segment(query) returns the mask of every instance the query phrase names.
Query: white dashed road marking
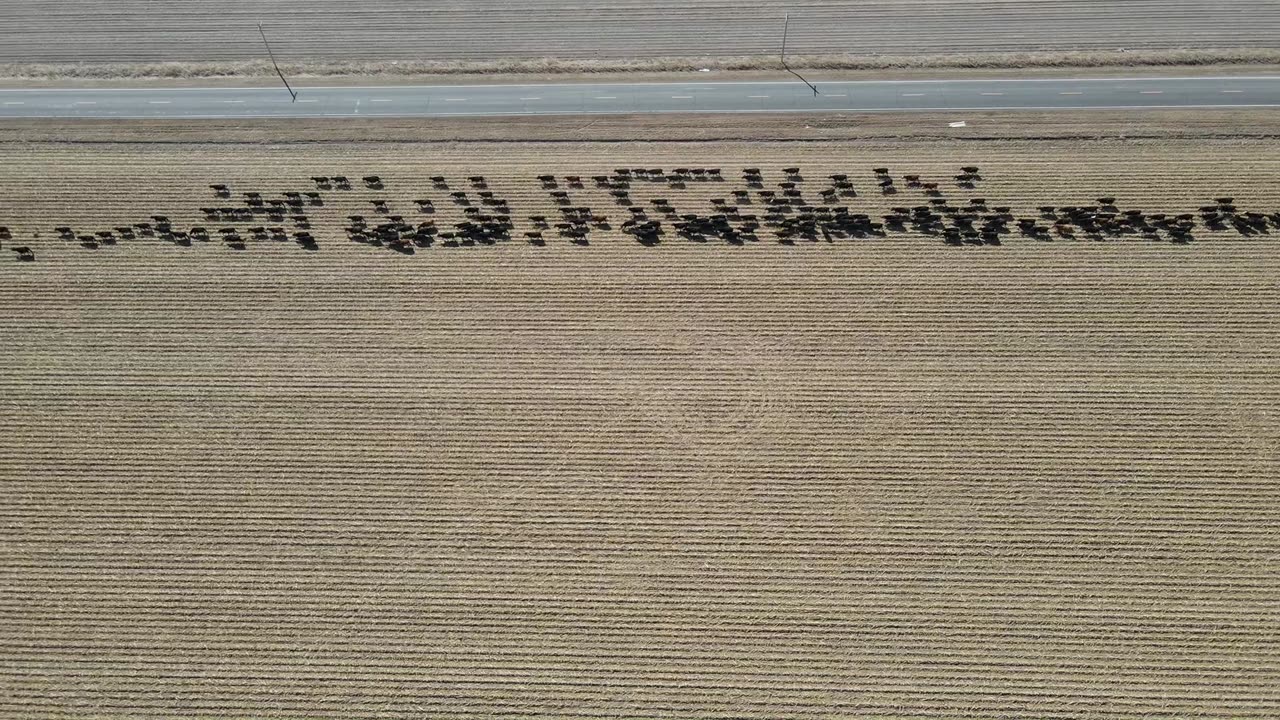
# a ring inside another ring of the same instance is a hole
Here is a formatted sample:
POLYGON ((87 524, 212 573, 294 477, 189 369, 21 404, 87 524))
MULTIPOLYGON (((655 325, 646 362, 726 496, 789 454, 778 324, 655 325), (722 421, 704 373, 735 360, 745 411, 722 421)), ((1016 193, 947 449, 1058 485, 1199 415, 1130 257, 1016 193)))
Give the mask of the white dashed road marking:
POLYGON ((1162 94, 1163 91, 1155 90, 1148 90, 1146 91, 1139 91, 1141 95, 1142 94, 1162 94))

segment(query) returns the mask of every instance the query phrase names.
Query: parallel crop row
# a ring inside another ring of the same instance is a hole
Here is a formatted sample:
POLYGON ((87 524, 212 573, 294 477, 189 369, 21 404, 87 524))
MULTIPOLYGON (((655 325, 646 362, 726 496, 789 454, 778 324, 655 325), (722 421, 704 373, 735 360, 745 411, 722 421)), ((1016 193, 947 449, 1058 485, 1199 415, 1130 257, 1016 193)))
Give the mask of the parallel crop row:
MULTIPOLYGON (((675 3, 645 0, 567 5, 549 0, 524 1, 492 0, 429 8, 404 0, 378 0, 354 5, 344 0, 316 0, 301 14, 292 3, 237 0, 201 4, 126 0, 110 4, 110 13, 49 0, 33 0, 0 7, 0 24, 5 30, 0 62, 41 63, 258 60, 263 54, 255 23, 268 25, 280 57, 287 61, 344 60, 361 62, 573 58, 732 57, 774 55, 779 49, 782 12, 774 6, 698 0, 675 3)), ((1121 3, 1097 0, 987 0, 979 3, 956 0, 817 0, 788 7, 793 17, 790 49, 797 54, 909 55, 914 54, 1170 48, 1267 48, 1280 30, 1280 16, 1274 3, 1251 0, 1228 0, 1211 4, 1189 0, 1131 0, 1121 3)))
POLYGON ((1218 217, 1280 210, 1280 155, 1272 142, 1061 143, 570 144, 32 145, 0 154, 5 256, 0 264, 0 618, 0 715, 61 718, 402 717, 1014 718, 1277 717, 1280 520, 1280 230, 1209 229, 1201 205, 1218 217), (1007 207, 1015 229, 997 246, 960 243, 910 227, 880 237, 778 240, 759 191, 799 189, 806 204, 880 217, 928 202, 932 182, 952 207, 1007 207), (1143 216, 1193 214, 1193 240, 1022 236, 1015 221, 1105 204, 1143 216), (761 223, 758 241, 682 237, 673 223, 727 213, 743 189, 761 223), (465 246, 455 233, 472 206, 496 218, 508 207, 511 239, 465 246), (439 229, 409 257, 372 229, 395 215, 439 229), (608 217, 579 243, 559 232, 563 206, 608 217), (639 206, 665 231, 650 247, 622 229, 639 206), (257 239, 249 228, 274 222, 245 193, 280 211, 287 240, 257 239), (149 221, 153 235, 124 238, 115 228, 149 221), (14 262, 10 243, 30 245, 36 261, 14 262), (215 222, 201 207, 246 210, 215 222), (311 232, 315 251, 293 241, 311 232))

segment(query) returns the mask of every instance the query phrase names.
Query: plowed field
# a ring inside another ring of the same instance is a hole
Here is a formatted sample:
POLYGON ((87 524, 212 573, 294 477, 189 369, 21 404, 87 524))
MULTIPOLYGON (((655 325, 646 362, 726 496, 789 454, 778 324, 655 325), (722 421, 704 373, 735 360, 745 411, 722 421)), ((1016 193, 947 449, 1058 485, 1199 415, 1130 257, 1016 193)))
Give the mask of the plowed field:
POLYGON ((0 62, 37 63, 255 60, 264 57, 256 22, 268 27, 277 55, 285 62, 336 60, 356 62, 495 59, 704 57, 774 55, 778 52, 784 10, 792 13, 790 51, 796 54, 916 54, 1184 48, 1273 48, 1280 33, 1280 13, 1275 2, 1236 0, 1208 3, 1197 0, 991 0, 980 2, 961 0, 818 0, 786 7, 693 0, 677 3, 635 0, 570 4, 538 0, 515 3, 505 0, 441 4, 387 0, 353 3, 343 0, 315 0, 302 11, 296 3, 252 0, 220 0, 200 3, 142 0, 124 0, 106 5, 32 0, 0 6, 0 62))
POLYGON ((1198 209, 1228 195, 1240 214, 1280 212, 1280 146, 1273 140, 1068 141, 392 143, 7 143, 0 148, 1 222, 12 230, 0 258, 0 657, 0 714, 7 717, 234 718, 466 717, 737 718, 1273 718, 1279 715, 1280 499, 1280 229, 1252 235, 1204 226, 1198 209), (1007 206, 1013 218, 1038 218, 1040 205, 1088 206, 1115 195, 1117 210, 1197 217, 1190 242, 1132 236, 1039 240, 1011 231, 997 245, 953 245, 917 231, 779 243, 769 227, 742 245, 669 233, 651 247, 620 231, 630 212, 590 179, 626 168, 719 167, 725 181, 631 182, 637 206, 664 196, 685 215, 708 216, 751 166, 774 188, 797 166, 807 199, 846 173, 858 194, 838 203, 873 218, 929 199, 902 184, 906 173, 941 180, 949 203, 1007 206), (509 203, 512 239, 448 248, 442 236, 408 254, 348 237, 349 214, 380 222, 369 200, 447 233, 468 218, 448 192, 477 193, 472 174, 509 203), (249 227, 269 220, 209 222, 198 208, 316 189, 312 175, 353 179, 306 210, 318 250, 285 241, 250 239, 249 227), (559 214, 540 174, 584 177, 572 200, 608 217, 580 246, 548 229, 543 248, 527 243, 531 215, 559 214), (214 234, 187 247, 155 237, 118 238, 93 250, 57 237, 59 225, 84 235, 154 219, 214 234), (976 189, 945 184, 966 164, 981 168, 976 189), (885 165, 901 192, 883 196, 874 178, 885 165), (239 251, 217 237, 225 225, 246 239, 239 251), (30 246, 36 261, 16 262, 15 245, 30 246), (217 199, 208 185, 226 183, 234 198, 217 199))

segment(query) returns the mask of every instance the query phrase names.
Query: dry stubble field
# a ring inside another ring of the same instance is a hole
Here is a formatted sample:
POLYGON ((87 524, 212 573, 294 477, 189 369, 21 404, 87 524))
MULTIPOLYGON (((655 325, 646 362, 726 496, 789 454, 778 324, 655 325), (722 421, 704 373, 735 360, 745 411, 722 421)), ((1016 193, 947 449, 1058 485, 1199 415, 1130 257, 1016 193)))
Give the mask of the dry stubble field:
MULTIPOLYGON (((980 196, 1030 216, 1038 204, 1086 204, 1105 192, 1127 208, 1183 213, 1227 194, 1244 210, 1280 211, 1280 148, 1274 140, 1056 141, 280 143, 276 144, 6 142, 0 149, 1 222, 39 254, 33 264, 0 257, 0 392, 1 712, 5 717, 1206 718, 1271 718, 1280 714, 1277 443, 1280 438, 1280 246, 1273 237, 1200 232, 1191 244, 1009 240, 999 247, 947 247, 934 238, 731 245, 666 239, 654 248, 605 230, 584 247, 558 240, 399 254, 344 239, 340 219, 378 196, 409 216, 414 198, 435 196, 442 220, 460 215, 427 178, 484 174, 519 219, 555 210, 535 176, 607 173, 616 167, 760 166, 771 181, 796 164, 810 181, 848 171, 861 194, 848 205, 879 214, 900 201, 871 193, 871 167, 943 177, 969 162, 983 168, 980 196), (214 181, 270 195, 336 173, 383 176, 387 190, 335 193, 313 216, 319 252, 267 241, 235 252, 215 240, 185 248, 145 240, 88 250, 54 239, 56 224, 99 230, 162 212, 182 227, 198 222, 214 181)), ((708 183, 668 196, 693 213, 722 191, 708 183)), ((608 195, 590 188, 581 199, 616 217, 608 195)))
POLYGON ((913 55, 1183 49, 1275 49, 1280 30, 1280 12, 1270 0, 1223 0, 1212 4, 1197 0, 961 0, 814 0, 785 7, 704 0, 617 0, 567 4, 545 0, 428 3, 388 0, 353 3, 343 0, 314 0, 301 12, 296 3, 273 0, 220 0, 198 3, 146 0, 126 0, 105 4, 32 0, 0 4, 0 63, 139 63, 165 61, 225 62, 265 59, 255 23, 267 26, 278 58, 304 72, 328 61, 373 65, 395 61, 445 62, 566 59, 777 57, 784 11, 792 12, 789 50, 796 55, 913 55))

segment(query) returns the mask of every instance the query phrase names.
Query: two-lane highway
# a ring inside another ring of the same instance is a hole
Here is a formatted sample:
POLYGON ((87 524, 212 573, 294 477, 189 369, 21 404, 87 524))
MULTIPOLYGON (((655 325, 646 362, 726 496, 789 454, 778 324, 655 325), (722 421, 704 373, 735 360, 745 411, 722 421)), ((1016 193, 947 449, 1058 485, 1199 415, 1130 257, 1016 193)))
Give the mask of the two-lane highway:
POLYGON ((295 102, 283 88, 0 89, 0 118, 177 119, 366 117, 422 117, 648 113, 855 112, 1182 108, 1280 107, 1280 77, 1193 77, 1173 78, 839 81, 815 81, 821 93, 816 96, 800 82, 731 82, 330 87, 300 87, 295 102))

